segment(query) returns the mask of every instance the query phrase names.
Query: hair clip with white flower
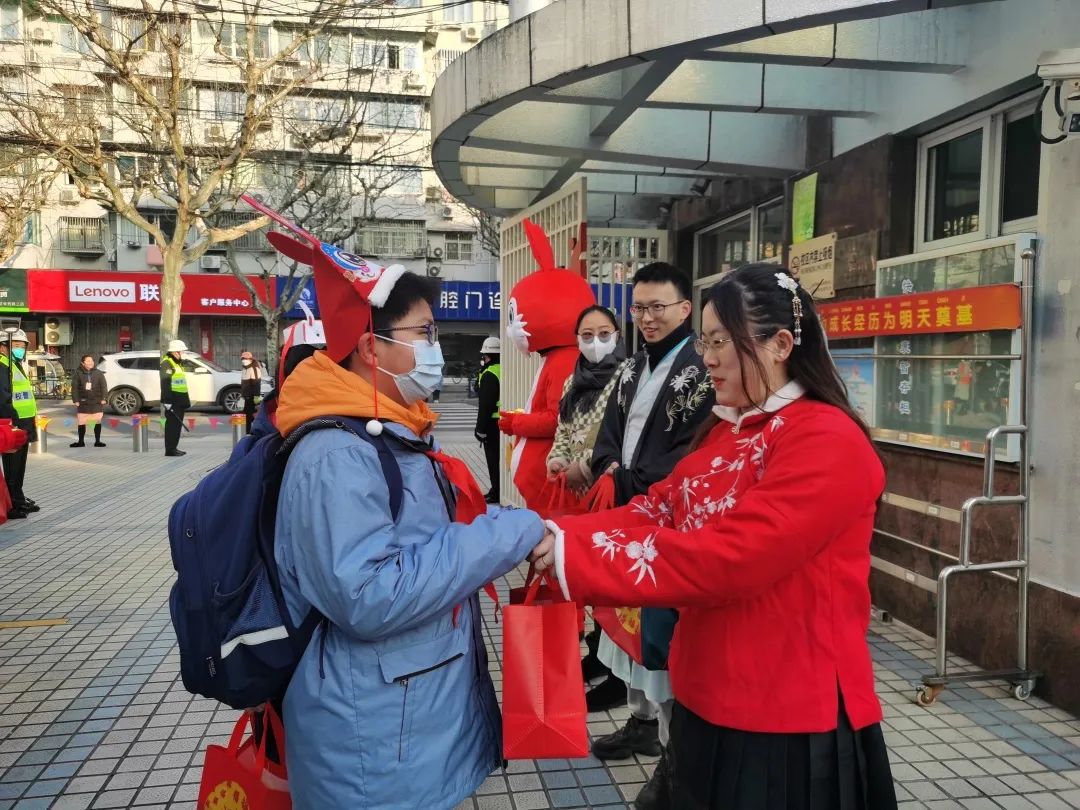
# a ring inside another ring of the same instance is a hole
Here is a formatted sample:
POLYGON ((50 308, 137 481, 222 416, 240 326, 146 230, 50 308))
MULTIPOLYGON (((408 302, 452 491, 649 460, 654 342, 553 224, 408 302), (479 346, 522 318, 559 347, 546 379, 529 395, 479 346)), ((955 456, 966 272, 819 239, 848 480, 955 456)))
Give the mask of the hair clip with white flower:
POLYGON ((798 346, 801 345, 802 332, 801 321, 803 316, 803 312, 801 300, 798 294, 799 284, 792 276, 785 272, 776 272, 775 276, 777 280, 778 286, 792 293, 792 305, 794 324, 794 345, 798 346))

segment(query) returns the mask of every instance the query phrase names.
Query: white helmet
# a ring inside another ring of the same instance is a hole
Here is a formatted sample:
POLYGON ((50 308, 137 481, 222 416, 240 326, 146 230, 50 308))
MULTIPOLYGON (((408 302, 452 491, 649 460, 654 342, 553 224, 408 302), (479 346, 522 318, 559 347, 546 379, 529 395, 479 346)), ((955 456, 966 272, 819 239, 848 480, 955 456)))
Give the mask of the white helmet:
POLYGON ((501 354, 501 340, 497 337, 489 337, 484 340, 481 349, 481 354, 501 354))
POLYGON ((21 328, 11 334, 10 338, 12 342, 28 342, 28 338, 26 333, 21 328))
POLYGON ((175 339, 168 342, 167 352, 183 352, 188 351, 188 347, 184 341, 175 339))

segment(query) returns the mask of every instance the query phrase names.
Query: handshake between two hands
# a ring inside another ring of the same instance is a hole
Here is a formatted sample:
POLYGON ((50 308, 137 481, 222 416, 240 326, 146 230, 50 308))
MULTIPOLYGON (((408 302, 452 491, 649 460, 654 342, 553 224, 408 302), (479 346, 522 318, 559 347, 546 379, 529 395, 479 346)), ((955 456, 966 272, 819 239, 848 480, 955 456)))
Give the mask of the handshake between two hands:
POLYGON ((553 567, 555 560, 554 556, 555 536, 553 532, 547 528, 541 541, 533 550, 529 555, 528 560, 534 565, 537 572, 539 573, 553 567))

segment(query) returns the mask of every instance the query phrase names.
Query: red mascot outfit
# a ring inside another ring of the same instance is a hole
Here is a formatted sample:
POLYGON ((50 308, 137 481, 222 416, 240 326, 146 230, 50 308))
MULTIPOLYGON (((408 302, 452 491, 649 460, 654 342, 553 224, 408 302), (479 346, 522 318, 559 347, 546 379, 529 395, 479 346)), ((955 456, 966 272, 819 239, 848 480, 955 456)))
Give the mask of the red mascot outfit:
MULTIPOLYGON (((27 436, 26 432, 18 428, 13 427, 12 420, 8 419, 0 419, 0 454, 13 452, 19 449, 27 443, 27 436)), ((12 507, 12 500, 3 477, 0 475, 0 525, 8 520, 8 513, 12 507)))
POLYGON ((513 481, 529 508, 540 508, 540 494, 547 480, 547 458, 552 446, 558 420, 558 410, 565 382, 573 372, 579 356, 575 327, 580 311, 596 303, 592 289, 580 274, 563 268, 556 268, 552 248, 542 228, 525 219, 524 228, 539 269, 516 284, 511 291, 508 307, 507 335, 517 349, 527 356, 534 352, 541 354, 543 359, 524 413, 501 412, 499 430, 515 439, 511 467, 513 481))

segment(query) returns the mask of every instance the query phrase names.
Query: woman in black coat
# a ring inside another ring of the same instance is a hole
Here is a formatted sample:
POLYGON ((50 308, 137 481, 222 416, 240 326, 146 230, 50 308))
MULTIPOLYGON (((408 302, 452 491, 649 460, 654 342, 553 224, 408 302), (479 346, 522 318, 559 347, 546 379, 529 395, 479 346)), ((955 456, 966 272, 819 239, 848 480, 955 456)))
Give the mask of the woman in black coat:
POLYGON ((95 363, 91 355, 83 355, 79 368, 75 371, 72 388, 73 400, 77 406, 78 422, 78 440, 69 446, 74 447, 84 447, 87 422, 93 424, 95 447, 106 447, 101 438, 103 413, 107 398, 108 387, 105 375, 95 367, 95 363))

